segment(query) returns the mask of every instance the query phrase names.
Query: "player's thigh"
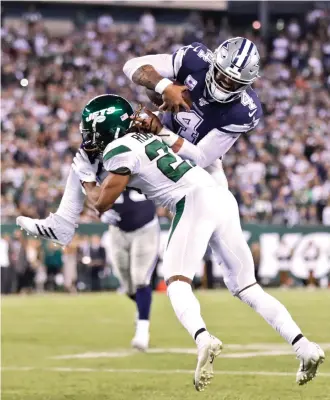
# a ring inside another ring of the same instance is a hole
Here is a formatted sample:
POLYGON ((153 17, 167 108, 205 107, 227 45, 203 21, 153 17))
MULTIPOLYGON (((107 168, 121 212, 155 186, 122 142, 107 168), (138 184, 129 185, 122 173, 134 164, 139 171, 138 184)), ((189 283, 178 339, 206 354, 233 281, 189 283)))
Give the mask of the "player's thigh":
POLYGON ((131 274, 133 283, 137 286, 149 285, 149 283, 158 258, 159 251, 160 229, 158 221, 152 224, 142 228, 137 231, 132 240, 131 249, 131 274))
POLYGON ((211 218, 205 217, 203 210, 209 205, 204 201, 203 197, 193 193, 184 197, 177 205, 176 213, 173 219, 169 235, 167 247, 164 256, 163 261, 164 279, 166 280, 175 275, 182 275, 192 280, 198 269, 207 248, 208 242, 215 227, 214 222, 211 218))
POLYGON ((112 265, 113 269, 113 273, 117 276, 120 281, 122 288, 127 292, 131 292, 131 285, 130 262, 130 246, 129 239, 126 233, 122 231, 117 227, 111 226, 110 229, 110 252, 112 265))
POLYGON ((241 228, 237 203, 233 195, 228 190, 222 205, 224 208, 219 210, 219 225, 217 229, 213 234, 210 241, 210 245, 218 262, 221 262, 224 269, 224 281, 231 293, 236 294, 241 290, 255 282, 255 273, 252 255, 241 228))
POLYGON ((206 171, 210 173, 210 174, 213 178, 218 184, 221 187, 228 189, 228 182, 226 176, 224 172, 222 161, 218 159, 213 163, 209 166, 205 168, 206 171))

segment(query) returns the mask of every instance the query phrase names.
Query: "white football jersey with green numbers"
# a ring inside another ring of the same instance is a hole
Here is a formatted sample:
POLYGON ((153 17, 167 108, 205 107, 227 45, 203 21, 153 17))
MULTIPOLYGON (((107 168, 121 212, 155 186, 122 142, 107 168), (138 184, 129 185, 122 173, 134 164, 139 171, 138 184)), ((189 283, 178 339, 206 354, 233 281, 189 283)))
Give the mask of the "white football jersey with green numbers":
POLYGON ((174 211, 176 203, 180 200, 190 191, 198 187, 215 186, 216 184, 212 177, 205 171, 201 168, 175 154, 161 139, 150 133, 129 133, 123 137, 112 142, 107 146, 103 153, 103 166, 106 171, 125 175, 130 174, 131 178, 128 186, 139 190, 158 205, 174 211))

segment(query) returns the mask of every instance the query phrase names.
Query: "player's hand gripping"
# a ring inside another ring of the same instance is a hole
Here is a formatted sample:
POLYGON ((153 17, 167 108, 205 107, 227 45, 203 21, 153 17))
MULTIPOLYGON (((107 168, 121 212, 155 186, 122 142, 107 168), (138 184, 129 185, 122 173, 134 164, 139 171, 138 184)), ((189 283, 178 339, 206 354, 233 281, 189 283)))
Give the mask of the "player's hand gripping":
POLYGON ((162 111, 170 111, 176 113, 180 111, 180 106, 184 108, 186 111, 190 111, 190 107, 181 94, 189 88, 183 85, 177 85, 171 84, 167 86, 162 95, 163 103, 159 108, 162 111))
POLYGON ((143 113, 147 114, 148 117, 146 118, 142 116, 136 117, 137 116, 132 117, 134 120, 136 128, 137 126, 139 130, 139 131, 147 133, 153 133, 154 135, 158 135, 162 129, 164 127, 163 126, 159 118, 148 109, 144 108, 143 113))
POLYGON ((83 149, 80 149, 76 154, 73 160, 72 167, 74 171, 78 177, 80 181, 85 182, 95 182, 96 180, 96 175, 99 163, 98 160, 93 164, 92 165, 87 155, 83 149))

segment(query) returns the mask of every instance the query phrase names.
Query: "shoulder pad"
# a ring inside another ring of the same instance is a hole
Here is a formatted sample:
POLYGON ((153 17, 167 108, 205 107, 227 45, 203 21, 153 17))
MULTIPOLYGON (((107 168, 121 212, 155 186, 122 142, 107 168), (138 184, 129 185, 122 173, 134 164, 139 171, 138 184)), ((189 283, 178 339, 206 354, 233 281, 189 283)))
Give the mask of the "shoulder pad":
POLYGON ((211 61, 212 53, 204 44, 196 42, 191 44, 183 47, 178 50, 173 56, 173 65, 175 76, 180 82, 184 82, 185 78, 190 74, 199 70, 208 69, 211 61))

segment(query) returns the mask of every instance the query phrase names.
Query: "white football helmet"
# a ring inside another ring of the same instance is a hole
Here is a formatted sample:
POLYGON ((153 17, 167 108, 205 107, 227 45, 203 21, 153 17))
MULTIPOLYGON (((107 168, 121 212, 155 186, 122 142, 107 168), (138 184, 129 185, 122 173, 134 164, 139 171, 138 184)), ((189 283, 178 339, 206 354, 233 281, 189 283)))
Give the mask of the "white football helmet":
POLYGON ((217 101, 223 103, 230 102, 240 97, 243 91, 247 89, 259 76, 259 63, 260 57, 257 49, 254 43, 247 38, 237 37, 225 41, 214 51, 209 70, 206 76, 206 83, 210 96, 217 101))

